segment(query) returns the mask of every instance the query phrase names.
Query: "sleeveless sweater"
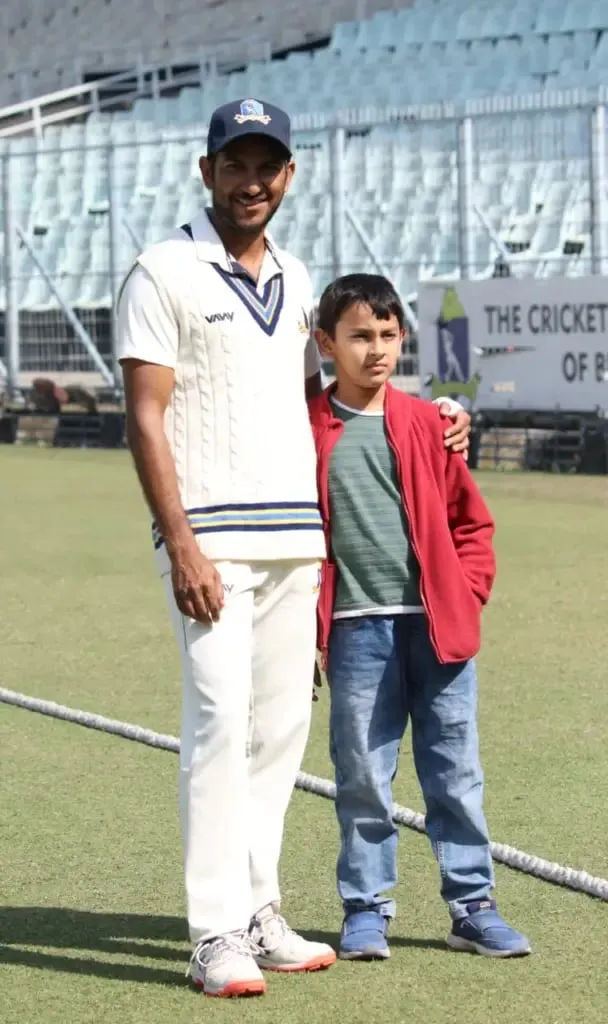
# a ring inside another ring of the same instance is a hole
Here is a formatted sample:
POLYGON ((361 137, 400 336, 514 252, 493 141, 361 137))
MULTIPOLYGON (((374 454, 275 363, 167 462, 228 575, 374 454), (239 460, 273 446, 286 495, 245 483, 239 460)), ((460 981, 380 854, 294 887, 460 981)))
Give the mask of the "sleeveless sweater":
MULTIPOLYGON (((174 386, 165 417, 166 434, 175 464, 181 501, 203 553, 214 560, 273 561, 325 558, 325 543, 317 504, 316 459, 304 392, 304 353, 311 329, 312 287, 303 263, 269 244, 277 271, 256 286, 226 252, 205 213, 192 220, 188 233, 180 228, 139 256, 136 262, 151 276, 162 302, 176 321, 179 340, 174 386)), ((161 571, 168 569, 168 559, 158 528, 152 528, 161 571)))

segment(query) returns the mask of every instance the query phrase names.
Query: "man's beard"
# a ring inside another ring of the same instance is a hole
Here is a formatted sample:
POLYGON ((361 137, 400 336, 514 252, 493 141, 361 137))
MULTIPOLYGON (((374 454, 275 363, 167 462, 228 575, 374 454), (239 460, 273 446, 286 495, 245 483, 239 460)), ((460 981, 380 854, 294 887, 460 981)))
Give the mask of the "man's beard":
POLYGON ((242 223, 234 217, 231 205, 223 205, 218 203, 213 195, 212 197, 212 210, 215 218, 219 224, 236 233, 248 235, 256 235, 264 231, 277 212, 280 207, 283 197, 282 195, 274 207, 269 210, 268 214, 262 221, 255 224, 242 223))

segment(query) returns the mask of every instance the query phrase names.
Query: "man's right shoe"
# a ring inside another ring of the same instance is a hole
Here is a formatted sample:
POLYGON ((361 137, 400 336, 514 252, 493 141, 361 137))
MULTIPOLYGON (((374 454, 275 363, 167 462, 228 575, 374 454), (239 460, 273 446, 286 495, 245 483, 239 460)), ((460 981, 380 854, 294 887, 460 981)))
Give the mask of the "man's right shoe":
POLYGON ((327 944, 306 939, 291 929, 280 913, 278 904, 269 904, 258 912, 250 921, 249 936, 257 966, 266 970, 291 973, 319 971, 332 966, 336 960, 335 951, 327 944))
POLYGON ((247 931, 227 933, 211 940, 199 942, 195 948, 191 958, 187 974, 191 978, 193 985, 202 990, 206 995, 224 998, 265 994, 266 982, 252 954, 251 943, 247 931))
POLYGON ((340 941, 339 957, 343 960, 384 960, 390 958, 390 951, 387 940, 387 935, 389 919, 376 911, 357 911, 349 914, 344 918, 340 941))

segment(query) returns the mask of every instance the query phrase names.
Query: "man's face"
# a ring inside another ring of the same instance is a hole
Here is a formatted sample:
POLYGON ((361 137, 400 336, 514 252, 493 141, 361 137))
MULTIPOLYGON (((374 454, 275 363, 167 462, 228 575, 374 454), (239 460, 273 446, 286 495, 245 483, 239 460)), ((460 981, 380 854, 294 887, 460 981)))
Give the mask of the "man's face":
POLYGON ((278 143, 260 136, 252 136, 235 141, 228 145, 211 160, 203 156, 200 160, 200 167, 204 183, 211 192, 214 212, 219 221, 231 230, 246 234, 257 234, 267 225, 279 207, 293 177, 295 166, 278 143))

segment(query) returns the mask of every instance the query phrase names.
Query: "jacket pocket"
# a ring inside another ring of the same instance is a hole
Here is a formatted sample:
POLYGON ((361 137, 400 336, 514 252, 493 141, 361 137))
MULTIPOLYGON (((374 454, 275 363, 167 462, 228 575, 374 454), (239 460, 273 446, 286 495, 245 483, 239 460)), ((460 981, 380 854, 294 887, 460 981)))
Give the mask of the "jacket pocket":
POLYGON ((461 662, 475 656, 479 650, 481 639, 481 603, 475 594, 455 551, 453 562, 446 549, 441 571, 443 578, 443 585, 433 595, 435 599, 431 612, 432 635, 436 644, 435 648, 442 662, 461 662))

